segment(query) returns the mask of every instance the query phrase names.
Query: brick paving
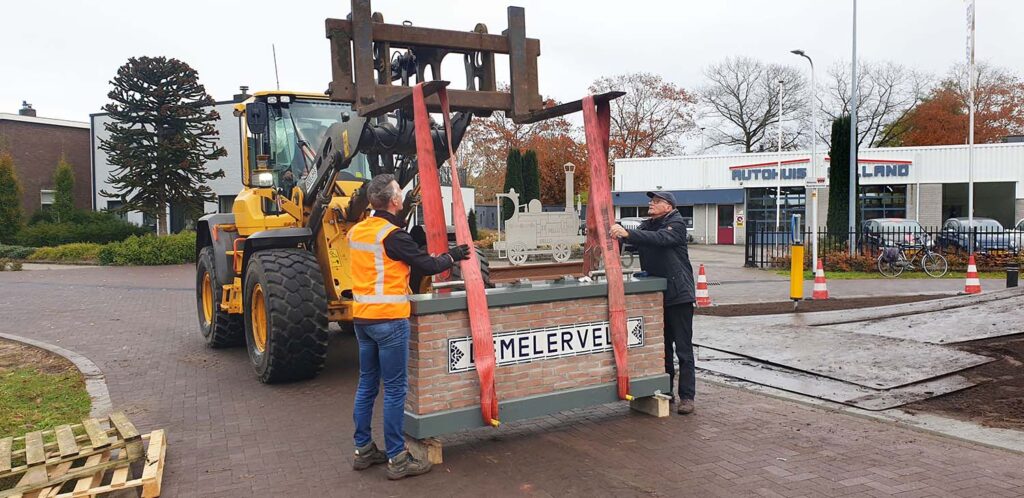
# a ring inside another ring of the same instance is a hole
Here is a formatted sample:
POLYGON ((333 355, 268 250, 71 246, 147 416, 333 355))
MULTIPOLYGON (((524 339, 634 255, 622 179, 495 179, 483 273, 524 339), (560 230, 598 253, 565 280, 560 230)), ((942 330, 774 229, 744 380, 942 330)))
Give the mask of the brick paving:
POLYGON ((614 404, 446 437, 445 463, 427 476, 389 483, 381 467, 358 473, 351 470, 351 407, 357 372, 354 338, 343 334, 333 335, 327 368, 316 381, 269 387, 257 383, 241 350, 206 350, 197 332, 191 267, 159 268, 98 268, 0 273, 0 331, 46 341, 85 354, 105 372, 115 408, 123 410, 144 430, 167 428, 170 443, 163 496, 518 496, 1024 496, 1024 456, 974 445, 739 390, 699 383, 696 414, 657 419, 629 412, 623 405, 614 404))

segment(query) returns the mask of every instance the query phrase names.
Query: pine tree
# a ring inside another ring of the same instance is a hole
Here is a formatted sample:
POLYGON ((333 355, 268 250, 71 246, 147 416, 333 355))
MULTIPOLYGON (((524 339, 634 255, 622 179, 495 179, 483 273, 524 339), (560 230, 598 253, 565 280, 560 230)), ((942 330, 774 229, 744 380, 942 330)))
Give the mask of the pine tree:
POLYGON ((849 151, 850 137, 850 117, 846 115, 834 120, 832 127, 832 140, 830 153, 829 184, 829 202, 827 216, 827 229, 829 236, 840 242, 848 239, 849 201, 849 188, 850 156, 849 151))
POLYGON ((205 167, 206 162, 227 155, 226 150, 217 144, 218 132, 215 127, 220 115, 211 108, 215 102, 198 81, 198 73, 184 62, 164 57, 131 58, 118 71, 112 82, 114 88, 107 96, 113 101, 103 107, 113 120, 104 126, 110 134, 110 139, 101 139, 100 149, 108 153, 108 162, 116 167, 107 179, 115 191, 101 191, 101 195, 122 201, 121 211, 140 211, 157 219, 158 234, 165 235, 168 231, 166 208, 172 203, 181 205, 190 210, 201 212, 205 201, 216 202, 216 195, 205 182, 225 176, 223 171, 208 172, 205 167))
POLYGON ((540 175, 537 154, 534 150, 527 150, 523 157, 523 186, 524 190, 523 203, 525 204, 534 199, 540 199, 540 175))
POLYGON ((54 177, 55 193, 54 202, 51 208, 54 220, 59 223, 70 221, 75 209, 73 197, 74 179, 73 169, 63 155, 58 162, 54 177))
MULTIPOLYGON (((519 196, 520 205, 524 205, 527 201, 524 196, 523 173, 523 160, 521 152, 517 149, 512 149, 508 155, 504 186, 504 193, 509 193, 513 188, 519 196)), ((509 199, 503 199, 502 206, 502 216, 504 220, 510 219, 515 212, 515 206, 509 199)))
POLYGON ((472 239, 475 240, 479 240, 479 234, 477 224, 477 216, 474 209, 470 209, 468 216, 468 224, 472 239))
POLYGON ((21 203, 21 196, 22 190, 14 169, 14 159, 7 151, 0 151, 0 243, 12 243, 15 236, 21 229, 24 223, 21 203))

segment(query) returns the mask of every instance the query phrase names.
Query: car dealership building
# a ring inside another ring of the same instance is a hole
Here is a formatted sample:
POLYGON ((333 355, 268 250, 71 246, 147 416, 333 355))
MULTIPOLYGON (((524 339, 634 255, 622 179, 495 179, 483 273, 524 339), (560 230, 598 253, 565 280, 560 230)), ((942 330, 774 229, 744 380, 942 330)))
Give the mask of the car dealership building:
MULTIPOLYGON (((671 157, 616 160, 613 199, 619 217, 646 216, 647 198, 645 193, 650 190, 670 190, 675 194, 681 214, 694 220, 692 233, 697 243, 722 244, 744 244, 746 230, 776 226, 776 204, 782 224, 787 224, 792 215, 799 213, 804 221, 810 213, 804 207, 811 204, 810 193, 815 188, 818 192, 818 225, 825 226, 829 194, 827 182, 828 157, 822 154, 816 176, 812 171, 809 151, 790 152, 671 157)), ((924 227, 939 227, 947 217, 968 216, 969 148, 963 145, 866 149, 858 152, 859 198, 862 219, 898 217, 918 220, 924 227)), ((975 216, 993 218, 1008 228, 1024 217, 1024 143, 975 145, 973 170, 975 216)))

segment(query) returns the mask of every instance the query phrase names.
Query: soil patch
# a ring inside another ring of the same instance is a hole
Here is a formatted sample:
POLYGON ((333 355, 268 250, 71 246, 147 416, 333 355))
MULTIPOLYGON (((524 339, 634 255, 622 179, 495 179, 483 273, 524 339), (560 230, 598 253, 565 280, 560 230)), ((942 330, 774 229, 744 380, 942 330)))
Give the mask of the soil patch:
POLYGON ((0 373, 26 367, 31 367, 44 374, 62 374, 68 372, 78 372, 73 363, 63 357, 33 346, 19 342, 0 339, 0 373))
POLYGON ((904 408, 910 411, 931 412, 992 427, 1019 429, 1024 429, 1024 334, 995 338, 954 345, 961 350, 991 357, 998 360, 960 373, 981 384, 975 387, 908 405, 904 408))
POLYGON ((795 311, 793 301, 740 304, 716 306, 708 308, 698 308, 694 311, 696 315, 718 316, 722 317, 753 316, 801 312, 815 312, 853 309, 910 303, 949 297, 948 295, 912 295, 908 296, 889 296, 820 300, 808 300, 800 301, 795 311))

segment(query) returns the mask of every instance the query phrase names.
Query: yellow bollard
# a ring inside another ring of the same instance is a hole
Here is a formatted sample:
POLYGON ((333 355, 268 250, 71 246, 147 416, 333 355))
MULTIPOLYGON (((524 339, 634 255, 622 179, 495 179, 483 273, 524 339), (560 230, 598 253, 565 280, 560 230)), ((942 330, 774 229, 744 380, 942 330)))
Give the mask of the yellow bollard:
POLYGON ((793 244, 791 247, 791 260, 790 283, 790 299, 796 301, 803 300, 804 280, 804 245, 800 244, 793 244))

